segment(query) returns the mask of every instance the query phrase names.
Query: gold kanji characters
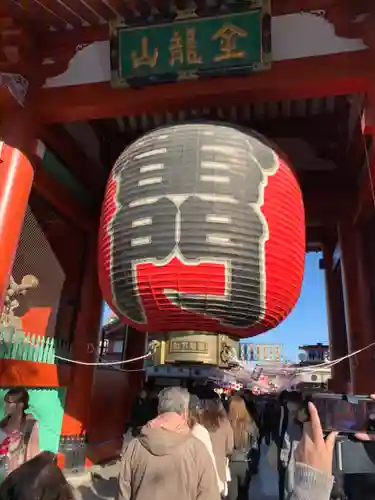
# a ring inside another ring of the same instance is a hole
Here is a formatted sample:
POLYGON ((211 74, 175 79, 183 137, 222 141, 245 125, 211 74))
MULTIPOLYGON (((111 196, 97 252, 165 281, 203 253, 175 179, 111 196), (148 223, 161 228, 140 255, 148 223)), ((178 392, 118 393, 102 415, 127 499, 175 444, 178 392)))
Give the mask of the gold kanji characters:
POLYGON ((175 31, 170 41, 169 49, 170 53, 170 59, 169 63, 172 67, 176 63, 184 64, 184 48, 181 36, 177 31, 175 31))
POLYGON ((144 66, 155 67, 158 57, 158 49, 154 49, 152 54, 149 54, 148 39, 145 35, 141 40, 141 53, 139 57, 137 53, 134 49, 131 53, 131 57, 132 63, 134 69, 138 69, 139 67, 144 66))
POLYGON ((174 66, 175 63, 184 64, 185 61, 188 64, 202 64, 203 60, 198 54, 196 39, 195 28, 190 28, 185 30, 185 41, 183 36, 179 32, 175 31, 172 36, 169 47, 170 55, 170 65, 174 66))
POLYGON ((190 64, 202 64, 203 60, 201 59, 203 58, 198 55, 197 47, 195 29, 191 28, 186 30, 186 55, 187 63, 190 64))
POLYGON ((214 57, 214 61, 217 62, 234 59, 240 59, 246 57, 245 51, 241 50, 236 47, 236 43, 238 38, 244 38, 248 36, 248 34, 245 30, 234 25, 230 23, 225 23, 211 38, 213 41, 220 40, 220 53, 214 57))

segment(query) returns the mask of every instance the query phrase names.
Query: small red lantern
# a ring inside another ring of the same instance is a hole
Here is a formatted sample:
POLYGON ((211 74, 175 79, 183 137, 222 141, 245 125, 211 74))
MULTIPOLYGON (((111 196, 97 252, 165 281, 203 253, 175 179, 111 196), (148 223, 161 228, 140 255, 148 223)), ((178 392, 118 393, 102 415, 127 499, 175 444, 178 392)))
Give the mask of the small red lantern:
POLYGON ((289 314, 299 297, 304 267, 305 245, 304 209, 300 187, 286 159, 264 138, 253 132, 226 125, 207 123, 192 123, 166 127, 150 132, 126 148, 115 164, 108 183, 102 210, 99 247, 99 265, 101 286, 105 299, 122 320, 138 330, 164 332, 188 330, 225 333, 238 337, 254 336, 276 326, 289 314))

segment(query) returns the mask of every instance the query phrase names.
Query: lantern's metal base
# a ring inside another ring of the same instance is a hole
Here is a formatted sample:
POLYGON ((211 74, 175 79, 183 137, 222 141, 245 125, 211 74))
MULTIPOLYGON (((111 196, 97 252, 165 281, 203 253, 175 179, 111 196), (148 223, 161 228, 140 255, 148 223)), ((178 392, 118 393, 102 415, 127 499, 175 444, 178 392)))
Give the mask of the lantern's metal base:
POLYGON ((149 340, 156 340, 157 344, 153 361, 155 365, 172 364, 200 364, 216 366, 222 368, 226 368, 234 365, 237 363, 239 351, 239 341, 224 334, 214 334, 205 332, 187 331, 182 332, 172 332, 164 334, 149 334, 149 340))

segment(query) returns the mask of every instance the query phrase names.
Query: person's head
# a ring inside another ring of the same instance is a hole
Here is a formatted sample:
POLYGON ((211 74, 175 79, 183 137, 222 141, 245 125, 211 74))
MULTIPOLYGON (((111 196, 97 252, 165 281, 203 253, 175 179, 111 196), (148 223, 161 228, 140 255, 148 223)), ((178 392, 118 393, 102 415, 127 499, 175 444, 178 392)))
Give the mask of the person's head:
POLYGON ((222 422, 227 419, 227 414, 224 408, 220 398, 215 394, 215 396, 201 401, 202 405, 201 420, 201 424, 205 427, 210 431, 213 431, 219 428, 222 422))
POLYGON ((232 398, 229 404, 228 416, 233 430, 235 446, 239 449, 247 444, 251 425, 253 421, 247 409, 245 401, 241 396, 235 394, 232 398))
POLYGON ((74 496, 70 486, 56 463, 56 457, 53 453, 47 452, 42 452, 34 458, 26 462, 11 473, 2 483, 0 487, 0 500, 74 500, 74 496))
POLYGON ((301 406, 303 400, 302 395, 302 394, 296 391, 292 391, 288 393, 287 392, 286 400, 286 404, 289 412, 296 413, 299 409, 301 406))
POLYGON ((29 396, 27 390, 20 388, 16 388, 9 390, 6 394, 4 398, 4 406, 5 414, 10 417, 16 415, 22 415, 28 409, 29 405, 29 396))
POLYGON ((202 407, 199 397, 194 394, 190 394, 189 403, 189 409, 188 424, 191 429, 197 424, 200 424, 202 419, 202 407))
POLYGON ((183 388, 179 387, 169 387, 161 390, 158 397, 158 414, 169 413, 176 413, 188 420, 189 402, 189 394, 187 390, 183 388))

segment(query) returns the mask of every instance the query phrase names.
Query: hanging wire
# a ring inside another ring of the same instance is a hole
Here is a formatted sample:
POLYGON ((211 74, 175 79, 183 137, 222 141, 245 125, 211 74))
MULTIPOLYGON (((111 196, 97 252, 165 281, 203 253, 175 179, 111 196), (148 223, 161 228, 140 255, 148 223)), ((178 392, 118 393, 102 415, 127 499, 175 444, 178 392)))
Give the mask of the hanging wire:
POLYGON ((124 364, 138 361, 143 360, 153 355, 149 352, 139 357, 138 357, 126 360, 109 362, 88 362, 80 361, 55 355, 54 356, 55 358, 69 363, 87 366, 109 366, 120 365, 124 364))
MULTIPOLYGON (((55 354, 55 358, 69 363, 81 365, 86 366, 111 366, 120 365, 133 362, 140 361, 152 356, 155 352, 157 348, 159 343, 156 341, 152 341, 148 347, 148 351, 144 355, 133 358, 127 360, 108 362, 88 362, 80 361, 62 357, 55 354)), ((139 370, 134 370, 137 371, 139 370)))
POLYGON ((322 363, 318 365, 314 365, 313 367, 301 367, 300 370, 302 372, 309 372, 313 371, 318 370, 323 367, 325 367, 329 368, 345 360, 357 355, 366 350, 370 349, 370 348, 375 346, 375 342, 373 342, 368 345, 360 349, 335 360, 331 362, 322 363))
MULTIPOLYGON (((81 365, 86 366, 116 366, 143 360, 153 356, 158 348, 159 342, 155 340, 149 343, 148 349, 146 353, 140 356, 133 358, 125 360, 108 362, 101 361, 97 362, 90 362, 80 361, 69 358, 64 357, 54 354, 54 358, 68 363, 81 365)), ((37 347, 29 338, 25 337, 24 341, 30 345, 35 348, 37 347)), ((124 371, 130 372, 133 371, 142 371, 145 369, 135 369, 133 370, 121 370, 124 371)))
MULTIPOLYGON (((280 368, 279 374, 274 374, 272 375, 284 376, 288 380, 283 385, 283 387, 290 385, 292 380, 296 378, 299 375, 305 373, 311 373, 319 371, 323 368, 330 368, 367 350, 375 346, 375 341, 366 346, 344 356, 331 361, 312 366, 300 367, 291 365, 293 364, 287 364, 280 368)), ((228 371, 228 374, 236 376, 235 372, 239 367, 247 371, 249 366, 242 362, 237 359, 237 368, 231 371, 228 371)), ((257 380, 255 377, 256 366, 252 371, 251 378, 251 382, 255 385, 257 384, 257 380)), ((267 377, 267 368, 263 366, 263 372, 267 377)))

